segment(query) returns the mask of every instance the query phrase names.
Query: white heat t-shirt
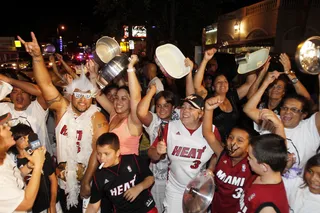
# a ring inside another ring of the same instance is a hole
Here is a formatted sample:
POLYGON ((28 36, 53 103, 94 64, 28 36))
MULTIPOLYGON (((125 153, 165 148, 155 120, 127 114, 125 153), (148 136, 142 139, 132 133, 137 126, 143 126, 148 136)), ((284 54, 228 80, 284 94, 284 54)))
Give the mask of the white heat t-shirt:
MULTIPOLYGON (((190 135, 190 133, 185 127, 180 120, 179 120, 169 122, 168 128, 167 145, 167 154, 170 162, 169 167, 169 182, 173 185, 179 190, 183 192, 185 188, 189 181, 195 177, 210 159, 214 152, 213 151, 205 139, 202 134, 202 125, 190 135)), ((213 125, 213 129, 215 128, 213 125)))

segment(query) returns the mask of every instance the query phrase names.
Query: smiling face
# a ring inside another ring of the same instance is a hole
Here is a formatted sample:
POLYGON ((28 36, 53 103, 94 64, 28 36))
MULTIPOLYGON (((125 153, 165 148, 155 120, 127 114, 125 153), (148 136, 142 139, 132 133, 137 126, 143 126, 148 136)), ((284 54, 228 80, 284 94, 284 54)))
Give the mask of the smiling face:
POLYGON ((227 139, 227 148, 229 152, 228 152, 230 157, 237 158, 244 158, 247 156, 249 143, 249 134, 245 131, 241 129, 235 128, 233 128, 229 135, 227 139))
POLYGON ((312 192, 314 194, 320 194, 320 166, 314 166, 305 171, 304 176, 304 178, 308 187, 309 187, 310 192, 312 192))
POLYGON ((215 91, 216 94, 226 94, 228 91, 229 87, 228 87, 229 85, 227 80, 225 76, 224 75, 220 75, 216 77, 213 84, 215 91))
POLYGON ((92 102, 92 98, 90 95, 90 98, 89 96, 90 92, 91 91, 82 91, 78 89, 75 89, 73 94, 72 97, 72 104, 74 112, 78 114, 78 115, 84 112, 91 106, 92 102), (89 98, 88 100, 88 96, 89 98))
POLYGON ((280 80, 276 80, 278 81, 275 81, 269 89, 268 91, 268 95, 269 99, 274 99, 281 100, 285 94, 285 86, 286 86, 284 81, 280 80))
POLYGON ((301 102, 296 99, 290 98, 288 99, 286 99, 280 111, 280 117, 284 127, 288 128, 292 128, 297 127, 301 120, 302 120, 306 117, 306 113, 301 112, 303 105, 301 102))
POLYGON ((120 114, 123 113, 129 113, 130 111, 130 97, 128 92, 124 89, 119 89, 115 98, 114 102, 114 106, 116 113, 120 114))
POLYGON ((160 119, 168 121, 170 120, 172 113, 174 109, 173 105, 172 104, 167 102, 165 98, 162 96, 157 100, 156 107, 156 113, 160 119))
POLYGON ((104 145, 102 146, 98 145, 97 148, 97 158, 100 164, 104 163, 103 168, 106 168, 114 166, 118 164, 119 163, 120 149, 116 150, 112 149, 111 145, 104 145))
POLYGON ((18 111, 21 111, 26 109, 31 103, 31 95, 23 90, 19 88, 16 87, 15 86, 10 94, 10 98, 14 105, 14 109, 18 111))
POLYGON ((203 115, 203 111, 201 109, 197 109, 193 107, 190 103, 186 102, 185 101, 181 107, 180 114, 180 119, 181 121, 187 128, 194 129, 194 127, 198 127, 200 120, 203 115))

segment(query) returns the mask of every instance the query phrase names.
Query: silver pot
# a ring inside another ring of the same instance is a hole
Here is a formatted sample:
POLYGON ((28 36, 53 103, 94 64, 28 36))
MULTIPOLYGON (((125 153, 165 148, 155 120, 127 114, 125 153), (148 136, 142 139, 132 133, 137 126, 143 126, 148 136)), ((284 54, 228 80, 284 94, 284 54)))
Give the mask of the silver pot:
POLYGON ((118 43, 115 39, 112 38, 107 36, 102 36, 96 43, 95 50, 93 53, 93 58, 96 63, 101 67, 110 62, 113 58, 121 53, 120 47, 118 43))
POLYGON ((298 45, 295 56, 295 60, 298 67, 300 71, 307 74, 316 75, 320 74, 320 36, 313 36, 302 42, 298 45))
POLYGON ((129 57, 125 54, 121 54, 121 55, 116 56, 108 63, 104 65, 104 66, 99 72, 97 83, 101 89, 102 89, 110 83, 110 82, 124 71, 126 70, 128 65, 130 61, 129 57))

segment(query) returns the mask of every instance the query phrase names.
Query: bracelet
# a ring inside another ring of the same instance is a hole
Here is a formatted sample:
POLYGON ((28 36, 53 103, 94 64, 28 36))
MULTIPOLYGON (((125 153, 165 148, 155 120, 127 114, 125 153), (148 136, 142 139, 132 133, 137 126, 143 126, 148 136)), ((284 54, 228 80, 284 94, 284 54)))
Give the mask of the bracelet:
POLYGON ((135 72, 136 69, 133 67, 134 68, 129 68, 128 67, 127 72, 135 72))
POLYGON ((296 84, 299 80, 298 78, 295 78, 291 79, 292 84, 296 84))

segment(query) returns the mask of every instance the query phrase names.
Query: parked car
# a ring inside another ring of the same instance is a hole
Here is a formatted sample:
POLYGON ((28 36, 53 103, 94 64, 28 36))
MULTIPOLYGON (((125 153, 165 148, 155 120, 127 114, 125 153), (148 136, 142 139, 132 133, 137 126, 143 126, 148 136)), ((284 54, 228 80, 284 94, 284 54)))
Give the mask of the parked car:
POLYGON ((1 63, 0 68, 4 69, 8 69, 21 70, 30 69, 31 67, 31 61, 29 60, 24 59, 20 58, 16 58, 18 59, 11 59, 5 62, 1 63))

